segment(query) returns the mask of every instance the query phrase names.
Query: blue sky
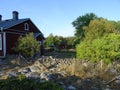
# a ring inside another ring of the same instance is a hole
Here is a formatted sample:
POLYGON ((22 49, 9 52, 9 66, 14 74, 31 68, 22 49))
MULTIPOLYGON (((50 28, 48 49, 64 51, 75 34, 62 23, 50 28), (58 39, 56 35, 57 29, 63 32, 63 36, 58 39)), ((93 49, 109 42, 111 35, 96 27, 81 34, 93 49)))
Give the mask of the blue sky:
POLYGON ((43 33, 46 38, 50 33, 53 33, 53 35, 65 36, 73 36, 74 34, 74 30, 75 30, 71 23, 79 16, 84 15, 84 14, 93 12, 94 13, 99 17, 103 17, 108 19, 117 21, 120 20, 120 0, 0 0, 0 13, 2 16, 3 20, 12 18, 12 11, 18 11, 19 13, 19 18, 30 18, 43 33))

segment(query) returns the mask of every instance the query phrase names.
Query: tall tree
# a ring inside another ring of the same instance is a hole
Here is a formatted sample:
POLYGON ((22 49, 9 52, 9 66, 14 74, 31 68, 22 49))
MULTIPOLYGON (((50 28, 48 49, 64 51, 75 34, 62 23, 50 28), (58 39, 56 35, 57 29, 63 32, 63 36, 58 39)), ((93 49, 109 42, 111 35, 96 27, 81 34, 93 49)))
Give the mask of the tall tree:
POLYGON ((79 16, 76 20, 72 22, 72 24, 75 28, 76 29, 75 32, 75 36, 78 38, 76 39, 82 40, 85 36, 83 27, 86 26, 88 26, 91 20, 95 19, 98 17, 93 13, 88 13, 82 16, 79 16))
POLYGON ((52 44, 54 44, 54 37, 52 33, 46 38, 45 45, 47 47, 52 44))
POLYGON ((61 36, 56 36, 58 35, 54 36, 54 43, 56 46, 61 45, 59 44, 63 41, 63 37, 61 36))
POLYGON ((74 43, 75 37, 68 37, 64 38, 66 39, 67 48, 70 49, 70 48, 74 48, 74 43))
POLYGON ((91 20, 91 21, 88 26, 84 26, 83 28, 85 31, 85 37, 87 40, 91 40, 99 38, 105 35, 106 34, 107 35, 111 33, 114 33, 116 28, 116 26, 113 21, 109 21, 106 19, 100 18, 102 19, 97 19, 91 20))

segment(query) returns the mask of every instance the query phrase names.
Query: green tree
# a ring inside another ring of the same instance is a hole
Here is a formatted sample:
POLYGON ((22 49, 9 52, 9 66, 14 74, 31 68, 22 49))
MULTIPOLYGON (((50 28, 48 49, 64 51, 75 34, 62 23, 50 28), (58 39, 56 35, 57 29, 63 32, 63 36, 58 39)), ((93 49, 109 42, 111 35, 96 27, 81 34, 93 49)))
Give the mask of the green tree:
POLYGON ((21 54, 26 57, 31 57, 39 52, 40 48, 40 46, 36 40, 33 35, 33 33, 29 33, 31 34, 27 34, 25 37, 21 36, 19 38, 17 44, 16 42, 16 47, 14 47, 14 49, 15 51, 20 53, 21 54))
POLYGON ((61 36, 54 36, 54 44, 57 46, 59 46, 63 39, 63 37, 61 36))
POLYGON ((99 61, 101 60, 105 62, 105 63, 109 63, 115 60, 119 60, 120 58, 120 34, 117 34, 114 33, 110 34, 106 36, 101 37, 99 40, 99 38, 97 39, 93 39, 95 40, 85 42, 85 41, 78 45, 77 46, 76 53, 77 51, 77 58, 81 60, 89 60, 93 62, 95 61, 99 61))
POLYGON ((119 33, 120 35, 120 21, 116 22, 113 23, 116 25, 116 33, 119 33))
POLYGON ((83 28, 84 26, 88 26, 90 22, 90 21, 95 19, 98 17, 93 13, 88 13, 82 16, 79 16, 76 20, 72 22, 72 24, 75 28, 76 29, 75 32, 75 36, 77 37, 76 42, 79 43, 80 43, 80 39, 81 41, 85 36, 84 29, 83 28))
POLYGON ((75 40, 75 37, 66 37, 65 40, 66 38, 67 48, 70 49, 75 47, 75 42, 74 44, 75 40))
POLYGON ((101 18, 97 19, 91 20, 88 26, 84 26, 83 29, 84 30, 85 38, 79 45, 77 45, 76 51, 76 55, 78 59, 83 60, 89 60, 94 62, 95 61, 101 61, 101 60, 105 62, 105 63, 109 63, 115 60, 119 60, 120 58, 120 33, 119 35, 120 25, 119 27, 120 23, 119 22, 111 21, 108 20, 103 18, 101 18))
POLYGON ((50 45, 54 44, 54 37, 52 33, 46 38, 45 42, 45 46, 48 47, 50 45))
POLYGON ((91 40, 102 37, 102 36, 112 33, 114 33, 116 29, 116 25, 111 21, 109 21, 106 19, 100 18, 102 19, 97 19, 91 20, 88 26, 84 26, 83 28, 85 32, 85 39, 91 40))

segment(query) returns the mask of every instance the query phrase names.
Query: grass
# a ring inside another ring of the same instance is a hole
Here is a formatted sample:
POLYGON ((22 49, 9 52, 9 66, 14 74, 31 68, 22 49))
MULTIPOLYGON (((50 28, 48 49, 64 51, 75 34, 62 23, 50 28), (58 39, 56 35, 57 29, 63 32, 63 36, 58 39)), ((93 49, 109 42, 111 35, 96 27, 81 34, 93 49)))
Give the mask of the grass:
POLYGON ((62 50, 53 52, 49 52, 45 53, 45 56, 54 56, 58 58, 64 59, 65 58, 75 58, 76 56, 76 51, 74 50, 67 50, 66 49, 62 50))

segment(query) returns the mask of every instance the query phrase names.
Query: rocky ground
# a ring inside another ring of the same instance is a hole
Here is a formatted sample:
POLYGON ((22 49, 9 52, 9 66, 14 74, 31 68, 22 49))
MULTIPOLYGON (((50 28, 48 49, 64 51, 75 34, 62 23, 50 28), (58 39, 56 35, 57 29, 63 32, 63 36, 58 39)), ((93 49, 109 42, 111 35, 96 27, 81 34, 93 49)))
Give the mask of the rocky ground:
POLYGON ((120 68, 120 64, 118 63, 119 62, 108 65, 101 63, 103 62, 95 63, 91 63, 87 61, 79 61, 74 58, 75 57, 67 58, 61 58, 60 59, 59 54, 54 54, 51 56, 42 56, 41 58, 37 58, 28 62, 23 59, 23 63, 22 60, 20 61, 19 62, 20 58, 17 57, 17 59, 13 60, 14 59, 9 57, 9 61, 12 63, 9 63, 5 60, 0 61, 0 79, 5 79, 8 77, 13 77, 23 74, 28 78, 33 79, 39 79, 41 83, 47 80, 47 81, 49 80, 57 83, 65 90, 120 90, 120 68))

